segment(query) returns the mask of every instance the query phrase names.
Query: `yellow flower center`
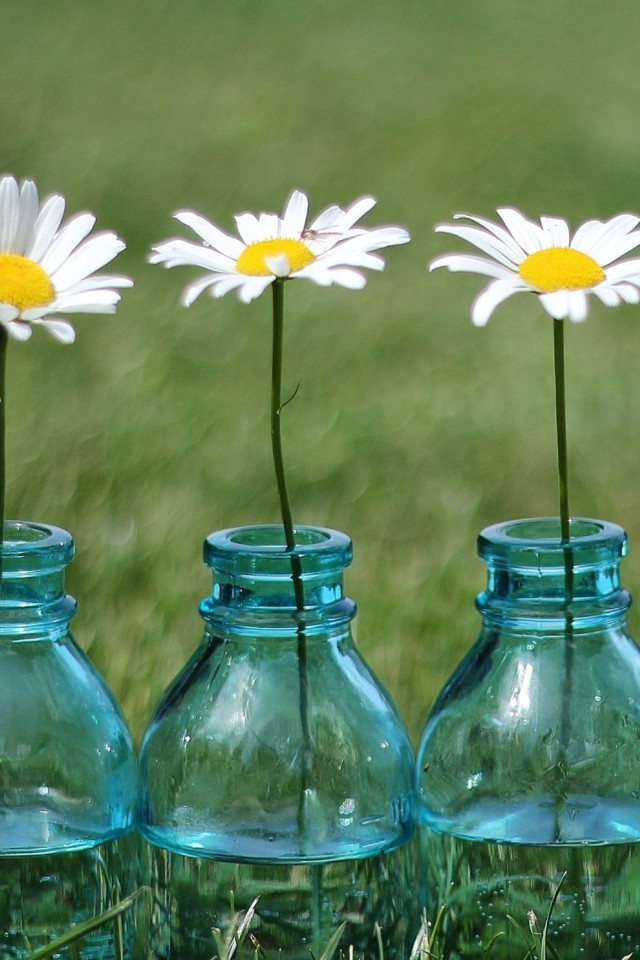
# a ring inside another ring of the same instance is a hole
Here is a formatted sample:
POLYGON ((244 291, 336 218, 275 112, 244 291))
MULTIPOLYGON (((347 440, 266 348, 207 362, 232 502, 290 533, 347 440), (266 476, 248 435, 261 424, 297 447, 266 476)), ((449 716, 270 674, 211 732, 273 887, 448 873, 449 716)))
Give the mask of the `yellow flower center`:
POLYGON ((519 265, 518 272, 523 280, 546 293, 562 290, 575 290, 592 288, 605 279, 605 272, 595 260, 581 251, 565 247, 553 247, 532 253, 519 265))
POLYGON ((271 258, 283 255, 287 258, 291 272, 295 272, 315 261, 315 256, 302 241, 293 239, 274 239, 256 242, 246 247, 237 259, 236 266, 239 272, 250 275, 265 276, 273 273, 266 262, 266 258, 271 258))
POLYGON ((0 254, 0 303, 9 304, 21 311, 26 309, 48 305, 54 299, 54 289, 49 277, 42 267, 37 263, 25 257, 14 254, 0 254))

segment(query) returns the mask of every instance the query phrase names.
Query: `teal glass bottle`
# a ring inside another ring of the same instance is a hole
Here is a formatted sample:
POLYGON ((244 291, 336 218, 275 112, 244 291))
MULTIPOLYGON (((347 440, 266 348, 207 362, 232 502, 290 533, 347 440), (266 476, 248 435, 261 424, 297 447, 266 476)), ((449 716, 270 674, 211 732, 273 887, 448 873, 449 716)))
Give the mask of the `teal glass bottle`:
POLYGON ((424 730, 418 756, 420 878, 423 901, 431 917, 445 904, 441 933, 443 956, 481 957, 497 933, 490 955, 498 960, 520 956, 525 948, 515 920, 528 937, 531 910, 542 929, 554 891, 562 882, 549 927, 549 947, 564 960, 605 960, 640 951, 640 652, 626 630, 626 613, 631 601, 619 580, 619 562, 626 552, 626 535, 619 526, 595 520, 572 520, 570 540, 562 543, 557 519, 533 519, 499 524, 485 529, 479 536, 479 554, 488 567, 488 587, 476 600, 483 621, 480 637, 438 696, 424 730), (573 584, 568 598, 565 565, 573 584))
MULTIPOLYGON (((75 600, 64 592, 64 570, 75 554, 70 534, 52 526, 6 521, 4 543, 1 548, 0 613, 0 959, 20 958, 108 908, 114 900, 131 892, 137 879, 133 840, 136 776, 134 754, 126 724, 108 688, 69 633, 69 622, 76 609, 75 600)), ((87 936, 79 945, 80 956, 98 960, 114 956, 112 925, 87 936)), ((63 958, 79 956, 68 948, 56 954, 63 958)))
POLYGON ((151 944, 156 956, 182 960, 209 960, 215 951, 210 928, 229 930, 234 909, 242 912, 259 896, 251 932, 269 955, 308 959, 310 947, 317 957, 337 926, 347 920, 342 945, 354 943, 359 954, 377 950, 375 924, 380 924, 388 958, 403 957, 413 894, 408 841, 413 831, 413 760, 405 728, 389 698, 356 651, 350 631, 356 605, 343 594, 343 570, 352 558, 351 541, 342 533, 313 527, 298 527, 296 552, 302 571, 304 614, 296 611, 290 554, 285 549, 280 526, 234 528, 213 534, 205 540, 204 559, 213 572, 213 592, 199 607, 206 626, 202 644, 165 694, 144 737, 140 758, 140 829, 147 840, 154 899, 165 908, 156 912, 151 944))

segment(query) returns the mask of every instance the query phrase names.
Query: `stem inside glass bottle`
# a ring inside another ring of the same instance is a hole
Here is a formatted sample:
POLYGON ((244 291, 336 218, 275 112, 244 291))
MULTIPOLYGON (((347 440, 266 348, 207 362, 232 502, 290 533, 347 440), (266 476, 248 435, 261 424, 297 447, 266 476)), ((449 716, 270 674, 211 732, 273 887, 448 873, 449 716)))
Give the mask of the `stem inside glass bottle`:
POLYGON ((284 312, 284 280, 276 279, 272 285, 273 293, 273 331, 271 397, 271 438, 273 459, 287 550, 291 557, 291 565, 297 615, 299 691, 300 715, 303 742, 300 758, 300 772, 301 786, 298 807, 298 827, 302 856, 305 852, 305 807, 311 746, 308 719, 308 695, 307 650, 304 615, 305 601, 300 558, 295 553, 296 541, 284 466, 281 435, 281 415, 283 407, 281 398, 284 312))
POLYGON ((554 361, 559 493, 560 523, 565 573, 566 628, 561 720, 559 740, 560 754, 558 761, 558 780, 555 807, 555 839, 559 841, 561 834, 560 823, 564 797, 563 783, 567 762, 567 753, 570 736, 570 707, 571 701, 574 645, 573 624, 570 609, 573 596, 573 558, 570 542, 570 521, 568 487, 568 467, 565 390, 564 329, 564 320, 553 319, 554 341, 554 361))

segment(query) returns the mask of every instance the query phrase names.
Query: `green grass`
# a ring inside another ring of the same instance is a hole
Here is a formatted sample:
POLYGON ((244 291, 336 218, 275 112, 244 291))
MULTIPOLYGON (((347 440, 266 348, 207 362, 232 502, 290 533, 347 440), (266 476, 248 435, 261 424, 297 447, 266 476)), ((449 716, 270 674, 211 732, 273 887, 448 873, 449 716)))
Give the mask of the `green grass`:
MULTIPOLYGON (((380 200, 368 224, 399 222, 411 229, 413 244, 388 251, 388 268, 360 293, 293 283, 288 288, 284 390, 302 385, 284 420, 285 452, 296 521, 334 526, 352 534, 357 552, 347 587, 361 607, 357 633, 361 648, 397 700, 415 737, 433 696, 478 631, 472 600, 484 581, 474 539, 481 526, 503 519, 556 512, 551 323, 532 298, 513 298, 482 332, 472 328, 467 313, 482 279, 425 273, 430 257, 460 245, 432 234, 432 224, 461 209, 491 215, 498 204, 514 204, 532 215, 561 214, 573 222, 640 208, 640 62, 637 57, 640 10, 635 0, 516 3, 511 0, 181 0, 54 0, 0 0, 0 168, 67 195, 70 212, 89 207, 130 243, 118 266, 137 279, 116 317, 79 317, 77 345, 65 349, 40 333, 27 345, 11 345, 9 361, 9 515, 56 523, 74 532, 79 552, 67 579, 80 604, 75 631, 119 697, 138 736, 161 692, 199 640, 198 602, 208 589, 208 572, 200 560, 201 540, 216 527, 278 519, 268 442, 269 298, 248 306, 203 297, 188 311, 177 303, 191 270, 166 272, 143 263, 150 243, 184 231, 169 219, 176 207, 195 208, 230 230, 234 211, 279 209, 294 186, 310 193, 313 211, 371 192, 380 200)), ((601 516, 624 524, 633 542, 623 575, 630 589, 640 587, 640 308, 594 306, 587 324, 567 330, 571 494, 573 514, 601 516)))

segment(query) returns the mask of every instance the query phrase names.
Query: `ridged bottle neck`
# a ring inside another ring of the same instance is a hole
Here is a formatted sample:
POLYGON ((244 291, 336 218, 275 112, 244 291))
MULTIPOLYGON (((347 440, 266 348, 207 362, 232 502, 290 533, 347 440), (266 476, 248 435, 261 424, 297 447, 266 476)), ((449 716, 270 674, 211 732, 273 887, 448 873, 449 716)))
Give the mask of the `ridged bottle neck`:
POLYGON ((476 604, 488 626, 515 630, 564 631, 569 620, 574 630, 591 630, 614 625, 624 625, 631 598, 620 586, 619 564, 627 549, 627 539, 624 530, 615 524, 589 519, 572 519, 570 527, 570 540, 561 540, 559 520, 555 518, 536 518, 496 524, 482 531, 478 539, 478 551, 488 568, 488 588, 477 597, 476 604))
POLYGON ((75 550, 72 538, 69 533, 57 527, 29 522, 5 521, 4 540, 0 549, 1 563, 0 596, 0 636, 59 635, 76 611, 76 601, 66 594, 64 588, 64 569, 73 558, 75 550))
POLYGON ((296 530, 296 548, 292 553, 286 550, 282 526, 264 525, 233 528, 213 533, 204 542, 204 560, 213 572, 213 593, 199 605, 201 614, 211 629, 226 633, 295 638, 302 620, 307 636, 342 633, 355 614, 355 604, 343 594, 343 570, 352 561, 352 545, 347 535, 325 528, 300 526, 296 530), (299 572, 304 596, 304 610, 297 609, 294 585, 294 567, 299 572))

